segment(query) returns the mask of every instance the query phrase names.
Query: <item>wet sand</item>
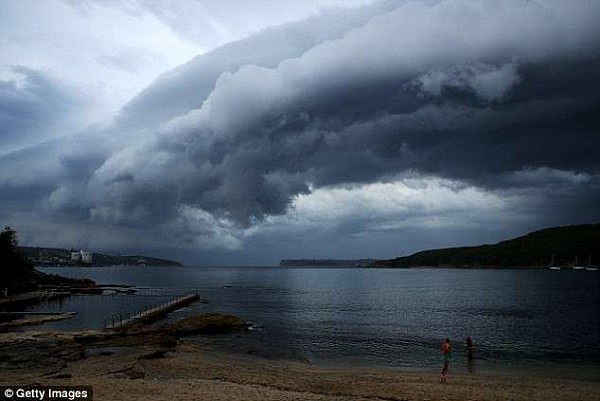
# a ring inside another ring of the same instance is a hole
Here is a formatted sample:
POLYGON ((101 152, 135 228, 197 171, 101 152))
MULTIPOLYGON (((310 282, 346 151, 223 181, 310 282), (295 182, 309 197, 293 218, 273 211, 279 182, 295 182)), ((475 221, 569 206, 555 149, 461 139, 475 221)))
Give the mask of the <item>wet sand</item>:
POLYGON ((440 384, 437 370, 414 372, 400 372, 392 370, 344 367, 327 368, 283 360, 269 360, 253 355, 224 353, 206 349, 191 340, 185 339, 163 356, 155 353, 156 347, 139 346, 110 349, 117 354, 108 355, 101 349, 85 358, 71 362, 57 371, 30 369, 0 369, 1 384, 21 384, 36 383, 44 385, 75 384, 94 386, 94 400, 309 400, 529 400, 600 400, 600 381, 592 381, 521 375, 502 375, 486 373, 463 374, 451 374, 447 384, 440 384))

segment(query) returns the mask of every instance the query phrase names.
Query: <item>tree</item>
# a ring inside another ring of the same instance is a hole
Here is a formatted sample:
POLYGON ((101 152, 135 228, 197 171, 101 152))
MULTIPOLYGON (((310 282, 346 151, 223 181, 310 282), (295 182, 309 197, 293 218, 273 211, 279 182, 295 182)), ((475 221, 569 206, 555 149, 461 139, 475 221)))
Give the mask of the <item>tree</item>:
POLYGON ((75 279, 67 278, 56 275, 43 273, 36 270, 19 251, 16 231, 10 227, 6 226, 0 234, 0 296, 6 288, 9 294, 12 294, 39 289, 41 285, 87 287, 96 286, 94 282, 88 279, 75 279))
POLYGON ((7 225, 1 233, 0 231, 0 289, 13 287, 14 283, 32 273, 33 267, 19 252, 16 231, 7 225))

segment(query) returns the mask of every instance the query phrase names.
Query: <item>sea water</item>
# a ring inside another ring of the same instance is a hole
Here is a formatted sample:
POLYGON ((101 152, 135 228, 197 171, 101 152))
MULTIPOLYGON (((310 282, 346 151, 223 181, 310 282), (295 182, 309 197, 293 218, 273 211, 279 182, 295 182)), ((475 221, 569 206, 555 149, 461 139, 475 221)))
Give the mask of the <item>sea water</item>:
POLYGON ((198 338, 208 346, 240 352, 255 353, 267 357, 280 357, 320 363, 388 366, 402 368, 427 368, 439 365, 439 348, 443 338, 450 338, 453 345, 453 366, 473 369, 466 361, 464 339, 469 335, 475 341, 477 366, 491 365, 547 367, 551 365, 590 369, 597 373, 600 363, 600 272, 587 271, 448 269, 283 268, 279 267, 143 267, 123 266, 104 268, 41 268, 44 272, 73 277, 86 277, 101 283, 127 284, 144 288, 168 288, 171 292, 163 294, 158 290, 141 289, 138 295, 83 295, 29 308, 32 310, 60 310, 77 312, 75 319, 45 324, 43 328, 64 328, 69 329, 101 327, 105 318, 117 312, 125 312, 146 307, 184 289, 195 288, 209 303, 197 303, 168 316, 172 320, 198 313, 217 312, 233 314, 253 324, 253 329, 246 334, 198 338))

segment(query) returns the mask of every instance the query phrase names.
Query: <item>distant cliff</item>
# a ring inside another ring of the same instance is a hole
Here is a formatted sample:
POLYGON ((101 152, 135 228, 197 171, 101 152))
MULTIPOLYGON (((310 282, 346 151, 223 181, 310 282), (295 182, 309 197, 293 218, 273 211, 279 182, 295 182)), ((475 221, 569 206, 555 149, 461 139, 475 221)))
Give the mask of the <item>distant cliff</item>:
POLYGON ((597 266, 600 261, 600 224, 587 224, 581 225, 555 227, 533 232, 518 238, 511 239, 491 245, 487 244, 478 246, 447 248, 421 251, 411 255, 388 260, 380 260, 372 262, 371 267, 414 267, 418 266, 441 267, 549 267, 554 257, 554 265, 567 267, 572 265, 577 256, 580 265, 587 265, 590 261, 597 266))
POLYGON ((367 266, 375 261, 372 259, 342 260, 334 259, 302 259, 292 260, 284 259, 280 261, 280 266, 285 267, 344 267, 367 266))
POLYGON ((150 266, 181 266, 181 262, 144 256, 136 255, 110 255, 98 253, 92 253, 92 263, 88 264, 78 261, 71 261, 71 250, 59 248, 29 247, 19 247, 20 252, 24 255, 29 262, 35 265, 60 266, 67 266, 71 265, 80 266, 102 266, 125 265, 150 266))

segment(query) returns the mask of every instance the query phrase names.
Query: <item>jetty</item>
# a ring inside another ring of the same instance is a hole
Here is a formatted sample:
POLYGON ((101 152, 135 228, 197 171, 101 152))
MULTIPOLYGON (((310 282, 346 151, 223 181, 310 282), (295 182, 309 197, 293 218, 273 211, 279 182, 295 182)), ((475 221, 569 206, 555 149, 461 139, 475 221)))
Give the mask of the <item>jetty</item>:
POLYGON ((123 328, 131 326, 151 323, 163 317, 173 311, 184 307, 201 299, 198 293, 191 293, 174 298, 152 306, 146 309, 136 312, 118 313, 104 319, 104 328, 123 328))

